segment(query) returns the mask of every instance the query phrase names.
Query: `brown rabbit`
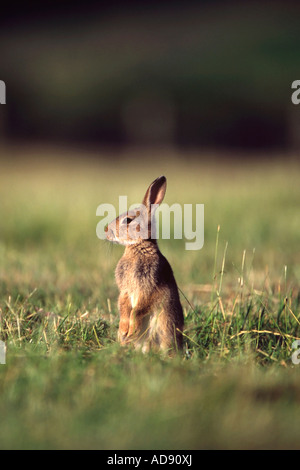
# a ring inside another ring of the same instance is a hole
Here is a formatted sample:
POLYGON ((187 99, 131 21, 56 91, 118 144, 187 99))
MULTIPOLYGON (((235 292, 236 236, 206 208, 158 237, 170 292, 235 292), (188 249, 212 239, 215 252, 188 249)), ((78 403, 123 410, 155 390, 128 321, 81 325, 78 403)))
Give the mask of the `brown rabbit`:
POLYGON ((106 237, 110 241, 125 245, 125 251, 117 266, 115 273, 116 280, 120 293, 118 302, 120 317, 118 336, 121 345, 132 342, 137 348, 141 347, 144 353, 152 347, 167 351, 172 349, 178 350, 182 349, 182 333, 184 322, 183 313, 176 282, 170 265, 159 249, 157 244, 154 227, 154 211, 163 200, 166 190, 166 178, 162 176, 152 182, 145 194, 142 205, 135 210, 123 213, 106 227, 106 237))

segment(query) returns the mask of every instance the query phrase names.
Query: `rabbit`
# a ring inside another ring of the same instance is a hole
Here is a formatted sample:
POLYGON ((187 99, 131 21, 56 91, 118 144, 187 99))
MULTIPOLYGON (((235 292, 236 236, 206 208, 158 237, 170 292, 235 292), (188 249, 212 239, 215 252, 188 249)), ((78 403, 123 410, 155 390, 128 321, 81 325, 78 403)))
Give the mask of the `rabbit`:
POLYGON ((171 266, 160 251, 154 233, 155 221, 154 216, 156 208, 162 203, 166 190, 166 176, 160 176, 151 183, 146 192, 142 204, 137 209, 122 214, 105 228, 106 236, 108 240, 125 246, 125 251, 116 268, 115 276, 119 291, 118 305, 120 317, 118 335, 118 340, 122 345, 132 343, 135 348, 147 352, 152 349, 168 352, 181 351, 183 344, 182 332, 184 325, 184 319, 177 286, 171 266))

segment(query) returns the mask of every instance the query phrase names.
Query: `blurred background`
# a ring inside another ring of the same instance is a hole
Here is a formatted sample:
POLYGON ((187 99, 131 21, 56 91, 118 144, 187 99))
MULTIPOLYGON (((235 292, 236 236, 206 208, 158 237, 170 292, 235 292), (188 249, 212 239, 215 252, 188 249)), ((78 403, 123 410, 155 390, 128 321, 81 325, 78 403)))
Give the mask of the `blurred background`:
MULTIPOLYGON (((118 195, 127 194, 129 204, 141 201, 147 187, 158 175, 165 174, 169 181, 165 203, 203 203, 205 207, 205 241, 203 251, 192 253, 184 250, 184 240, 162 240, 162 248, 184 282, 206 282, 212 270, 217 227, 222 225, 220 243, 229 242, 230 266, 239 264, 244 249, 251 253, 255 247, 257 266, 264 270, 267 265, 281 273, 285 263, 294 267, 288 271, 298 280, 300 275, 299 248, 299 191, 300 107, 292 103, 292 83, 299 78, 300 52, 299 1, 177 1, 77 2, 66 0, 56 3, 47 1, 10 2, 0 8, 0 79, 6 83, 6 104, 0 105, 0 258, 14 252, 14 259, 19 259, 24 248, 40 250, 41 261, 52 246, 59 259, 68 247, 72 257, 76 250, 85 259, 89 249, 91 263, 98 269, 99 260, 107 259, 108 270, 113 278, 113 260, 94 233, 97 225, 96 209, 102 202, 114 204, 118 213, 118 195), (208 268, 200 270, 199 259, 208 268), (186 271, 180 269, 184 256, 186 271), (93 255, 100 250, 100 259, 93 255)), ((123 249, 119 246, 114 252, 117 260, 123 249)))
POLYGON ((300 3, 295 1, 232 1, 204 0, 196 2, 137 1, 77 2, 67 0, 59 2, 10 2, 1 7, 0 26, 0 79, 5 81, 7 89, 6 105, 0 105, 0 140, 2 144, 31 143, 48 143, 68 145, 80 145, 86 148, 114 148, 109 157, 116 156, 119 149, 133 146, 204 150, 209 148, 237 153, 244 158, 250 153, 252 158, 271 153, 273 159, 279 151, 281 156, 300 149, 300 109, 291 102, 291 83, 299 77, 300 30, 299 25, 300 3))

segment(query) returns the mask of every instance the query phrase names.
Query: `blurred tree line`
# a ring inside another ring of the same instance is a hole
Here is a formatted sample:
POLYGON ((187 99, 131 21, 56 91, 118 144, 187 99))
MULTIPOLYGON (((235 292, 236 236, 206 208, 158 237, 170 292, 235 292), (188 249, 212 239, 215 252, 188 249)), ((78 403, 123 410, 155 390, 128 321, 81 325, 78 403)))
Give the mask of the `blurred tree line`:
POLYGON ((286 149, 299 148, 300 123, 300 110, 291 101, 291 83, 300 77, 300 51, 299 2, 279 1, 242 2, 201 1, 196 2, 133 2, 101 5, 87 1, 80 9, 72 2, 63 2, 64 8, 53 11, 47 1, 42 7, 33 2, 31 9, 19 8, 16 16, 10 11, 2 16, 0 34, 0 79, 6 82, 7 104, 0 106, 0 139, 8 141, 29 140, 33 141, 80 142, 121 145, 143 144, 162 144, 180 146, 207 146, 243 149, 286 149))

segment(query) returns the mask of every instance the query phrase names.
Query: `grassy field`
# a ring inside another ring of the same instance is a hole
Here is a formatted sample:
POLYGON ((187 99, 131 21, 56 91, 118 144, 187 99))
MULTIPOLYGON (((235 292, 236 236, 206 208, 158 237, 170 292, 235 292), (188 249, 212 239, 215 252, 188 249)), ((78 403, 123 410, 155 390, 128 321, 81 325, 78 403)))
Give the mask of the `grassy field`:
POLYGON ((293 343, 300 335, 300 222, 299 211, 300 189, 300 168, 293 160, 241 164, 241 160, 221 164, 211 155, 197 162, 187 155, 163 154, 153 163, 150 151, 137 158, 121 155, 104 160, 73 152, 60 154, 51 149, 31 150, 2 150, 0 186, 0 337, 7 345, 6 364, 0 366, 0 448, 71 449, 162 449, 299 448, 300 436, 300 365, 292 363, 293 343), (124 249, 98 239, 96 235, 96 209, 103 201, 118 206, 118 195, 127 195, 129 204, 140 201, 148 184, 160 174, 167 175, 168 185, 165 203, 205 203, 205 243, 201 251, 185 251, 184 240, 160 240, 161 250, 170 261, 180 288, 186 323, 183 357, 166 358, 153 353, 144 355, 119 346, 116 340, 118 322, 117 301, 118 294, 114 279, 114 268, 124 249))

